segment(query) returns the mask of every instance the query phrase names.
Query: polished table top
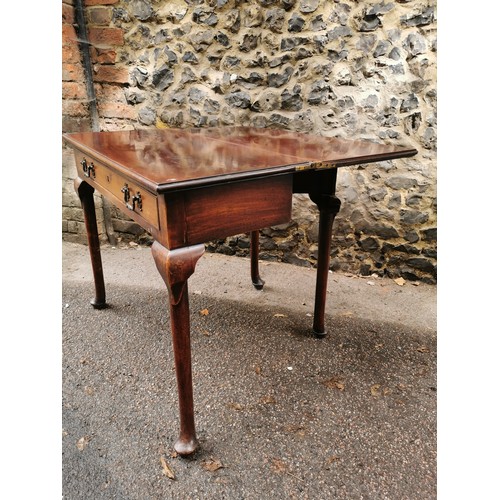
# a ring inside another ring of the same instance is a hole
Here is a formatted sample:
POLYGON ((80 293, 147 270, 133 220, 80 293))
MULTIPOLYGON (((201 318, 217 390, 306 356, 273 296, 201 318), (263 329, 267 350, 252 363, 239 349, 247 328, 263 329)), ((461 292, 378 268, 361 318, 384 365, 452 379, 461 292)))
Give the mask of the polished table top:
POLYGON ((414 149, 374 143, 368 141, 340 139, 274 129, 264 129, 245 127, 227 127, 223 128, 169 129, 153 129, 101 132, 85 132, 65 134, 64 138, 71 144, 86 153, 112 166, 159 193, 182 187, 194 187, 220 183, 230 179, 235 180, 310 169, 332 168, 349 165, 379 161, 411 156, 418 152, 414 149))

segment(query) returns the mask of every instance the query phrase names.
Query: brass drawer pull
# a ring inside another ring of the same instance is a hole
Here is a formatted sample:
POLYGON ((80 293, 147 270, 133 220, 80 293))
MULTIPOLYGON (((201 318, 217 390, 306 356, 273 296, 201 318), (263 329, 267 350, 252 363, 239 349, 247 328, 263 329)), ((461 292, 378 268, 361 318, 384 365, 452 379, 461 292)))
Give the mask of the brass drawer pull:
POLYGON ((92 162, 89 163, 91 164, 87 164, 87 162, 85 158, 83 158, 81 162, 80 162, 82 166, 84 174, 86 177, 95 179, 95 168, 92 162))
POLYGON ((123 200, 127 208, 135 212, 136 205, 140 212, 142 210, 142 197, 139 191, 132 197, 132 204, 129 203, 131 196, 130 190, 126 182, 121 191, 123 194, 123 200))

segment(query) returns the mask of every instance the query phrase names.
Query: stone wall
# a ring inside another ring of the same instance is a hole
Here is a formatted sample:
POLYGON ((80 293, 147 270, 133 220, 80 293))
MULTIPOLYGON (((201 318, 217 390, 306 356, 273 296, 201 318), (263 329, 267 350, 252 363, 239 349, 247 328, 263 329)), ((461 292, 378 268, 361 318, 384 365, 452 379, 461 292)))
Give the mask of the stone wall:
MULTIPOLYGON (((364 139, 417 148, 417 157, 345 168, 339 171, 338 196, 344 202, 334 226, 331 267, 365 275, 376 273, 434 282, 436 277, 436 1, 272 0, 85 0, 89 39, 92 45, 93 75, 101 130, 158 127, 202 127, 228 125, 245 125, 280 128, 338 137, 364 139)), ((306 196, 294 196, 294 219, 290 224, 261 231, 262 257, 301 265, 314 266, 317 252, 317 210, 306 196)), ((223 241, 209 242, 209 250, 247 256, 249 240, 244 234, 223 241)), ((81 74, 76 71, 64 84, 66 89, 76 89, 67 99, 65 113, 79 113, 81 74)), ((112 211, 113 225, 121 238, 141 236, 137 226, 112 211)), ((77 231, 64 237, 81 238, 80 225, 77 231)))

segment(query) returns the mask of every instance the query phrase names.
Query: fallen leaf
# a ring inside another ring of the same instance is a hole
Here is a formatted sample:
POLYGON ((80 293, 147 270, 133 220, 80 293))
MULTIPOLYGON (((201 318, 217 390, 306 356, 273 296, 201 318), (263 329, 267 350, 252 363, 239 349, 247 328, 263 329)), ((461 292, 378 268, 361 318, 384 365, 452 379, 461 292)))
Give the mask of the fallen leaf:
POLYGON ((262 370, 260 366, 256 365, 258 366, 255 366, 255 370, 254 368, 256 374, 259 375, 263 374, 262 373, 262 370))
POLYGON ((283 318, 281 317, 286 317, 286 316, 285 314, 277 313, 273 315, 275 316, 273 317, 278 317, 283 318))
POLYGON ((369 285, 373 286, 376 284, 374 283, 376 282, 370 281, 365 282, 369 285))
POLYGON ((78 450, 83 451, 87 446, 89 442, 89 440, 87 436, 83 436, 85 437, 81 437, 77 442, 76 445, 78 449, 78 450))
POLYGON ((394 282, 400 286, 402 286, 407 282, 403 279, 405 278, 400 277, 395 279, 394 278, 394 282))
POLYGON ((235 410, 240 411, 244 409, 244 406, 238 403, 234 403, 232 402, 227 404, 228 407, 235 410))
POLYGON ((265 396, 259 399, 259 403, 264 404, 275 404, 276 402, 275 398, 273 396, 267 395, 269 396, 265 396))
POLYGON ((199 311, 202 316, 207 316, 209 314, 209 310, 205 308, 206 309, 203 309, 199 311))
POLYGON ((210 332, 206 330, 202 330, 202 334, 206 336, 210 336, 210 332))
POLYGON ((376 350, 380 350, 383 346, 385 344, 381 343, 378 343, 380 344, 375 344, 375 346, 374 346, 376 350))
POLYGON ((212 456, 210 459, 203 462, 202 463, 202 467, 206 470, 211 472, 215 472, 219 469, 224 468, 223 464, 218 460, 214 459, 212 456))
POLYGON ((287 433, 297 434, 298 436, 303 437, 306 435, 306 429, 304 426, 300 425, 289 424, 284 427, 283 430, 287 433))
POLYGON ((351 311, 346 311, 342 313, 341 312, 341 316, 348 317, 352 316, 355 314, 351 311))
POLYGON ((287 467, 285 463, 281 459, 275 458, 273 458, 272 461, 271 467, 275 473, 282 473, 287 471, 287 467))
POLYGON ((420 284, 420 282, 419 281, 416 281, 411 283, 413 286, 419 286, 420 284))
POLYGON ((379 396, 380 394, 379 390, 380 390, 381 385, 379 384, 373 384, 370 389, 372 396, 379 396))
POLYGON ((340 459, 341 458, 335 455, 334 455, 332 456, 327 459, 327 463, 330 464, 336 461, 339 461, 340 459))
POLYGON ((163 469, 163 473, 170 479, 174 480, 175 478, 175 474, 166 460, 162 455, 160 458, 160 461, 163 469))
POLYGON ((88 395, 93 395, 94 393, 94 389, 91 387, 86 386, 84 389, 85 393, 88 395))
POLYGON ((345 383, 337 377, 332 377, 331 379, 323 381, 322 384, 327 387, 330 388, 335 388, 341 391, 345 390, 345 383))
POLYGON ((423 346, 419 346, 416 350, 419 352, 424 353, 429 353, 430 351, 430 350, 427 346, 421 345, 423 346))

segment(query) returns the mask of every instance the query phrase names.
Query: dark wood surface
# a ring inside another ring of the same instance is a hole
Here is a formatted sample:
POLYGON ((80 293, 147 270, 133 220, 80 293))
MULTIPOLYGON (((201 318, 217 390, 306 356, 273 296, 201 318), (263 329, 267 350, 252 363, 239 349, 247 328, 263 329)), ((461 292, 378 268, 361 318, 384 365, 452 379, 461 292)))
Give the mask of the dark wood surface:
POLYGON ((64 136, 65 140, 83 153, 87 154, 134 179, 153 191, 162 192, 175 189, 220 183, 230 179, 256 177, 273 173, 283 173, 311 169, 331 168, 355 164, 399 158, 416 154, 416 149, 374 143, 366 141, 338 139, 287 131, 241 127, 193 129, 153 129, 124 131, 71 133, 64 136))

